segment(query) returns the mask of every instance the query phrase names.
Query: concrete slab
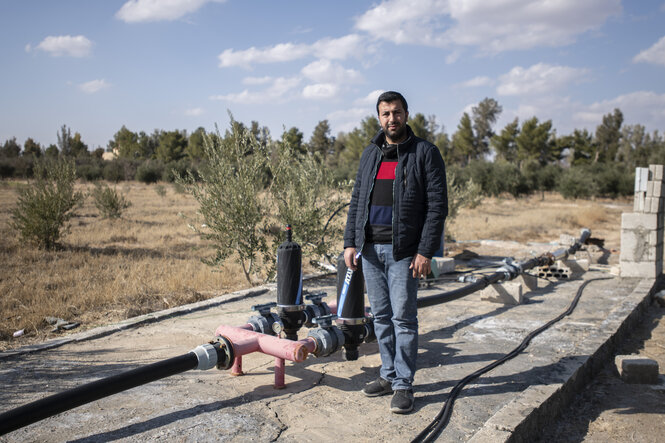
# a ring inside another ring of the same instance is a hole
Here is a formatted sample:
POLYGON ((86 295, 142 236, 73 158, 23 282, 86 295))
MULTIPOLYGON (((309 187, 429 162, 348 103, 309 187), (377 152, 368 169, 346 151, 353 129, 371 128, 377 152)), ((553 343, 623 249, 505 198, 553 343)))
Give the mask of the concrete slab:
MULTIPOLYGON (((272 389, 274 358, 254 353, 243 358, 244 377, 232 377, 228 371, 191 371, 136 388, 68 411, 0 437, 1 441, 190 441, 327 441, 341 438, 351 441, 410 441, 437 415, 453 386, 461 379, 513 350, 529 333, 567 310, 583 280, 552 282, 525 294, 524 304, 510 306, 481 302, 479 292, 453 302, 420 309, 419 369, 415 382, 416 408, 411 415, 395 415, 388 412, 390 397, 366 398, 358 391, 377 376, 380 363, 376 344, 362 345, 358 361, 344 361, 341 353, 319 359, 311 357, 302 364, 286 363, 286 390, 272 389)), ((590 377, 593 371, 612 357, 613 343, 638 320, 640 311, 647 303, 654 280, 619 278, 594 269, 583 276, 587 279, 610 277, 588 284, 574 312, 534 339, 524 352, 466 386, 456 401, 451 421, 440 437, 442 441, 532 441, 543 424, 552 419, 590 377)), ((266 285, 265 290, 222 296, 208 306, 167 315, 145 322, 72 335, 46 348, 0 354, 0 412, 109 375, 185 353, 210 339, 218 324, 241 325, 251 316, 250 305, 274 301, 274 288, 266 285)), ((324 290, 334 298, 335 276, 306 282, 304 287, 313 291, 324 290)), ((455 283, 419 290, 423 296, 450 290, 462 285, 455 283)))

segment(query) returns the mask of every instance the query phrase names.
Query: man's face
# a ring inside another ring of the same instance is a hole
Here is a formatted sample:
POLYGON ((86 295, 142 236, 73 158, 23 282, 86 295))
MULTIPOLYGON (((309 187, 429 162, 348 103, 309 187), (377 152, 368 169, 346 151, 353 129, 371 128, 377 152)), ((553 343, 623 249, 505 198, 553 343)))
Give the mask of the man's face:
POLYGON ((400 100, 396 100, 391 102, 380 102, 378 107, 379 113, 379 122, 386 136, 386 142, 393 144, 402 142, 406 137, 406 123, 408 119, 408 112, 404 110, 403 106, 400 100))

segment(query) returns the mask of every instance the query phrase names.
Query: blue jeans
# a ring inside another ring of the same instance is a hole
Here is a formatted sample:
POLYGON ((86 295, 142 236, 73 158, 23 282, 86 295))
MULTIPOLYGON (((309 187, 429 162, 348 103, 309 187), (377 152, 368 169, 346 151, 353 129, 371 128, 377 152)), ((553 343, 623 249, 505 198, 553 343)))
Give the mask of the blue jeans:
POLYGON ((374 318, 374 327, 378 343, 382 366, 380 372, 382 378, 391 382, 393 389, 411 389, 415 374, 418 345, 417 294, 418 282, 409 268, 412 256, 399 261, 394 261, 391 244, 365 244, 362 253, 363 272, 370 304, 374 318))

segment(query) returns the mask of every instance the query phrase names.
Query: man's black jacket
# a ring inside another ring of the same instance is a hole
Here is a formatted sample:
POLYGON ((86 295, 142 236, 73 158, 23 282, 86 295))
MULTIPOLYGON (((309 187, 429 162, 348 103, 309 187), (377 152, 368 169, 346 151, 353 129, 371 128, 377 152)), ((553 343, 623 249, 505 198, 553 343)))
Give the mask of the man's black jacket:
MULTIPOLYGON (((407 126, 409 139, 405 143, 398 146, 398 159, 393 190, 393 214, 392 218, 393 240, 393 256, 396 261, 419 253, 429 259, 440 248, 444 224, 448 211, 446 179, 444 162, 436 146, 414 135, 411 128, 407 126)), ((349 208, 344 238, 344 248, 355 247, 359 252, 365 243, 365 230, 368 220, 371 194, 383 153, 380 148, 386 137, 381 129, 362 154, 349 208)))

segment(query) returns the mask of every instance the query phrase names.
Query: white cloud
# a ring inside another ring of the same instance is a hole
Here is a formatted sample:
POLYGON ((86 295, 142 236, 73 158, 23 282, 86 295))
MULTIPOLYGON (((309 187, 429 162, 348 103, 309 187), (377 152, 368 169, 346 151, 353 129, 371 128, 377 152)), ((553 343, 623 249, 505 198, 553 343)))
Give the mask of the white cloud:
POLYGON ((574 68, 565 66, 551 65, 539 63, 526 69, 519 66, 512 68, 508 73, 501 76, 499 80, 500 83, 497 88, 498 95, 533 95, 531 94, 543 95, 562 88, 571 83, 583 81, 588 72, 586 69, 574 68))
POLYGON ((199 107, 195 108, 186 109, 184 112, 185 116, 196 117, 204 114, 204 109, 199 107))
POLYGON ((380 89, 378 90, 374 90, 364 97, 357 99, 353 102, 355 106, 364 105, 372 107, 376 105, 378 98, 385 90, 380 89))
POLYGON ((581 109, 574 114, 574 118, 579 121, 594 126, 600 124, 604 115, 612 112, 616 108, 620 109, 624 115, 626 124, 640 123, 650 130, 663 129, 663 122, 665 119, 665 94, 659 94, 649 91, 638 91, 618 96, 612 99, 594 103, 581 109))
POLYGON ((420 44, 438 46, 443 43, 443 26, 441 22, 449 11, 449 0, 414 0, 406 2, 401 0, 388 0, 370 9, 357 19, 355 25, 357 29, 367 32, 374 37, 400 44, 420 44))
POLYGON ((314 55, 321 58, 332 59, 343 59, 353 56, 359 56, 363 51, 362 37, 352 34, 336 39, 322 39, 312 44, 279 43, 271 47, 261 49, 254 47, 244 50, 225 49, 219 56, 219 67, 223 68, 236 66, 248 68, 255 64, 264 64, 291 61, 314 55))
POLYGON ((477 87, 490 86, 494 84, 494 80, 489 77, 485 76, 478 76, 464 82, 460 83, 460 86, 465 87, 477 87))
POLYGON ((265 89, 261 91, 250 91, 246 89, 239 93, 235 93, 218 95, 214 95, 209 98, 212 100, 228 101, 232 103, 245 104, 263 104, 273 102, 285 101, 296 96, 293 92, 299 85, 302 80, 298 77, 280 77, 271 80, 271 84, 265 89))
POLYGON ((334 127, 337 132, 350 132, 359 125, 360 122, 366 117, 375 115, 375 111, 367 107, 356 107, 348 109, 344 109, 332 112, 326 115, 326 117, 329 121, 332 127, 334 127))
POLYGON ((218 2, 222 2, 226 0, 128 0, 120 9, 116 14, 117 18, 129 23, 159 21, 170 21, 178 19, 187 14, 194 12, 210 1, 218 2))
MULTIPOLYGON (((621 0, 560 0, 556 1, 546 0, 421 0, 406 2, 399 0, 386 0, 368 11, 356 20, 356 27, 377 38, 399 44, 419 44, 452 49, 456 45, 478 47, 483 53, 496 53, 509 50, 520 50, 543 46, 549 47, 566 45, 574 42, 578 35, 599 28, 609 17, 621 14, 621 0)), ((449 62, 453 62, 458 55, 454 55, 449 62)))
POLYGON ((639 54, 634 57, 633 62, 642 62, 665 65, 665 36, 649 48, 640 52, 639 54))
MULTIPOLYGON (((63 56, 78 57, 85 57, 90 54, 92 47, 92 42, 83 35, 74 36, 66 35, 64 36, 49 36, 37 45, 36 49, 44 51, 55 57, 63 56)), ((25 50, 29 50, 30 46, 29 44, 25 50)))
POLYGON ((87 94, 93 94, 109 87, 111 85, 103 79, 97 79, 90 81, 86 82, 79 85, 80 90, 87 94))
POLYGON ((319 83, 305 86, 302 92, 303 97, 306 99, 326 99, 334 97, 338 93, 339 89, 337 85, 330 83, 319 83))
POLYGON ((313 81, 321 83, 325 82, 330 83, 345 84, 356 83, 362 80, 362 76, 358 71, 351 69, 346 69, 341 65, 325 59, 321 59, 311 63, 304 67, 301 72, 307 78, 313 81))

